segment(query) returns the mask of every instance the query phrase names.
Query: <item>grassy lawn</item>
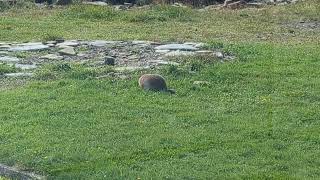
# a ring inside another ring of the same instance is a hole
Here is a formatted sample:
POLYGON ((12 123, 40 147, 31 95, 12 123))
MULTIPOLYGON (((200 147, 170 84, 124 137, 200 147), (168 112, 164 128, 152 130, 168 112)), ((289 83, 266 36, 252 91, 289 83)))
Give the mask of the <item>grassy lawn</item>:
MULTIPOLYGON (((254 10, 200 12, 193 10, 183 10, 175 15, 176 10, 157 9, 138 12, 107 12, 116 14, 101 13, 101 9, 89 8, 81 11, 75 7, 47 12, 36 10, 25 12, 7 12, 0 16, 0 40, 17 40, 44 39, 54 36, 62 36, 69 39, 142 39, 166 41, 204 41, 216 46, 219 41, 225 50, 233 53, 237 58, 235 62, 215 63, 205 63, 192 58, 180 69, 166 68, 158 71, 167 78, 170 87, 176 89, 177 94, 142 92, 137 85, 137 79, 142 72, 131 73, 129 79, 95 79, 93 70, 74 67, 67 71, 61 71, 59 77, 47 80, 34 80, 23 87, 0 90, 0 162, 9 165, 13 165, 48 176, 52 179, 249 179, 320 179, 320 138, 319 134, 320 122, 320 59, 319 30, 294 29, 294 35, 282 24, 298 22, 302 19, 320 21, 319 4, 309 2, 291 6, 271 7, 260 11, 254 10), (190 62, 200 64, 200 68, 194 73, 189 72, 190 62), (197 80, 205 80, 211 83, 206 86, 196 86, 191 83, 197 80)), ((43 71, 51 69, 45 66, 43 71)), ((5 70, 9 67, 1 67, 5 70)))
POLYGON ((195 10, 169 7, 156 7, 150 10, 115 11, 107 7, 83 6, 73 6, 69 8, 64 8, 51 10, 43 9, 45 10, 33 9, 27 10, 23 9, 14 10, 0 14, 0 38, 2 41, 9 40, 19 41, 28 40, 41 40, 51 37, 63 37, 67 39, 97 39, 120 40, 129 40, 136 39, 162 41, 201 41, 205 42, 215 40, 229 41, 233 42, 238 41, 254 42, 258 41, 287 42, 299 43, 303 42, 316 43, 320 41, 319 30, 315 31, 311 31, 307 29, 292 29, 287 26, 302 21, 320 21, 320 4, 315 0, 310 0, 305 3, 301 3, 296 5, 280 6, 270 6, 261 9, 227 10, 215 10, 203 12, 199 12, 195 10))

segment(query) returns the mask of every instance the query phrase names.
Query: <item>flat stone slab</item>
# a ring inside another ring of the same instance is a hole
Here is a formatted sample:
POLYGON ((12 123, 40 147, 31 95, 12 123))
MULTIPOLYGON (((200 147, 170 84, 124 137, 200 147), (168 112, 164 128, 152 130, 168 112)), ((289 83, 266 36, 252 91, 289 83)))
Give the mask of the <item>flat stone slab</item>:
POLYGON ((2 50, 6 50, 12 47, 9 45, 0 45, 0 49, 2 50))
POLYGON ((32 64, 15 64, 15 67, 18 68, 22 69, 23 70, 28 70, 35 69, 38 67, 36 65, 32 64))
POLYGON ((149 67, 145 67, 133 66, 129 66, 125 67, 116 67, 115 70, 118 71, 122 72, 129 71, 134 71, 138 70, 149 69, 149 67))
POLYGON ((177 50, 179 51, 172 51, 168 53, 165 54, 166 57, 171 57, 186 56, 192 56, 196 54, 193 52, 187 51, 183 51, 177 50))
POLYGON ((19 62, 20 60, 20 59, 16 57, 4 56, 2 57, 0 57, 0 61, 3 62, 8 62, 6 63, 10 62, 9 63, 15 62, 19 62))
POLYGON ((41 43, 24 43, 22 44, 13 45, 10 49, 9 47, 8 51, 35 51, 44 50, 49 48, 50 47, 41 43))
POLYGON ((0 51, 0 55, 8 55, 9 53, 10 52, 4 51, 0 51))
POLYGON ((146 44, 150 45, 148 44, 152 44, 152 42, 150 41, 134 40, 136 41, 132 41, 131 43, 137 45, 146 44))
POLYGON ((178 66, 179 64, 179 63, 171 61, 157 60, 153 60, 155 61, 150 61, 148 62, 154 63, 158 65, 171 65, 178 66))
POLYGON ((170 52, 170 50, 155 50, 156 53, 163 54, 170 52))
POLYGON ((83 4, 91 5, 102 6, 109 6, 109 4, 101 1, 97 1, 93 2, 83 2, 83 4))
POLYGON ((21 73, 8 73, 4 74, 4 76, 9 77, 32 77, 33 75, 33 73, 19 72, 21 73))
POLYGON ((63 58, 63 56, 61 56, 54 54, 48 54, 44 56, 39 57, 42 59, 55 60, 62 60, 63 58))
POLYGON ((59 53, 63 55, 68 55, 72 56, 76 55, 76 53, 73 47, 70 47, 68 46, 64 48, 60 50, 59 49, 59 53))
POLYGON ((74 46, 73 47, 80 45, 80 43, 78 41, 74 40, 69 40, 71 41, 67 41, 60 43, 56 44, 57 47, 74 46))
POLYGON ((0 164, 0 176, 10 177, 8 178, 13 179, 28 180, 32 179, 39 180, 44 180, 45 178, 45 177, 37 175, 33 173, 26 172, 20 171, 17 169, 16 168, 10 167, 0 164))
POLYGON ((161 45, 154 48, 157 50, 174 50, 189 51, 195 51, 199 49, 193 46, 194 45, 184 44, 167 44, 165 45, 161 45))
POLYGON ((89 45, 97 47, 103 47, 107 45, 108 43, 109 45, 108 41, 98 40, 97 41, 93 41, 88 43, 89 45))

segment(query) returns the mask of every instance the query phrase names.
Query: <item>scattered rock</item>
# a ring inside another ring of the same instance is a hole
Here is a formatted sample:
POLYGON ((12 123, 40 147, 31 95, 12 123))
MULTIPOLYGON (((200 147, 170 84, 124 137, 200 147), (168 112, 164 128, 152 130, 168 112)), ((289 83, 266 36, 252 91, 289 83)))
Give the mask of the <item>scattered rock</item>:
POLYGON ((72 4, 72 0, 59 0, 55 3, 58 5, 68 5, 72 4))
POLYGON ((56 44, 57 47, 61 47, 70 46, 75 47, 79 45, 79 42, 74 40, 69 40, 71 41, 65 41, 61 43, 56 44))
POLYGON ((63 38, 57 38, 55 39, 56 43, 61 43, 65 41, 63 38))
POLYGON ((23 70, 28 70, 35 69, 38 67, 36 65, 32 64, 15 64, 15 67, 18 68, 22 69, 23 70))
POLYGON ((53 41, 47 41, 45 45, 39 42, 25 43, 20 44, 15 42, 7 43, 0 43, 0 45, 8 45, 12 46, 8 50, 0 51, 0 62, 4 62, 15 66, 24 70, 31 70, 49 62, 48 60, 54 60, 66 62, 75 62, 90 66, 116 65, 115 70, 122 74, 126 71, 132 71, 155 68, 162 65, 172 65, 179 66, 179 63, 167 60, 171 57, 181 56, 204 55, 214 56, 222 60, 230 60, 235 57, 225 55, 221 52, 215 52, 204 49, 205 43, 188 42, 181 44, 165 44, 149 41, 142 41, 138 40, 132 41, 112 41, 98 40, 92 41, 72 40, 64 41, 62 38, 61 41, 56 39, 53 41), (44 48, 48 50, 48 53, 44 55, 38 52, 28 52, 24 58, 10 57, 11 52, 9 50, 17 50, 14 48, 21 48, 18 50, 37 50, 44 48))
POLYGON ((194 80, 193 85, 204 86, 210 85, 210 82, 206 81, 195 81, 194 80))
POLYGON ((207 50, 198 50, 200 51, 196 51, 195 53, 201 55, 210 55, 214 52, 207 50))
POLYGON ((223 59, 224 57, 223 53, 221 52, 215 52, 214 51, 213 56, 219 59, 223 59))
POLYGON ((155 63, 157 65, 172 65, 176 66, 181 65, 179 63, 171 61, 157 60, 153 60, 155 61, 148 61, 151 63, 155 63))
POLYGON ((116 5, 114 6, 113 6, 115 10, 126 10, 129 8, 127 6, 123 5, 116 5))
POLYGON ((186 51, 182 51, 178 50, 176 51, 172 51, 165 54, 166 57, 170 57, 185 56, 192 56, 196 54, 194 52, 186 51))
POLYGON ((114 58, 110 56, 106 56, 108 57, 105 57, 104 63, 105 65, 109 65, 114 66, 115 64, 115 58, 114 58))
POLYGON ((48 41, 46 42, 44 43, 46 44, 57 44, 57 41, 48 41))
POLYGON ((164 54, 170 52, 170 50, 155 50, 156 53, 164 54))
POLYGON ((97 41, 89 42, 89 45, 97 47, 102 47, 106 46, 107 43, 108 45, 108 41, 98 40, 97 41))
POLYGON ((320 21, 302 21, 298 23, 290 24, 289 27, 291 27, 300 29, 309 30, 314 30, 318 29, 319 31, 320 27, 320 21))
POLYGON ((191 45, 183 44, 168 44, 166 45, 161 45, 154 48, 157 50, 173 50, 188 51, 195 51, 199 49, 191 45))
POLYGON ((19 73, 8 73, 4 74, 4 76, 9 77, 32 77, 33 75, 33 73, 21 72, 19 73))
POLYGON ((76 53, 73 47, 65 46, 63 49, 59 50, 59 53, 63 55, 68 55, 72 56, 76 55, 76 53))
POLYGON ((0 51, 0 55, 4 55, 4 56, 9 54, 9 52, 5 51, 0 51))
POLYGON ((11 46, 6 44, 2 44, 4 45, 0 45, 0 50, 6 50, 10 48, 11 48, 11 46))
POLYGON ((4 56, 2 57, 0 57, 0 61, 3 62, 10 63, 15 62, 19 62, 20 60, 20 59, 16 57, 4 56))
POLYGON ((105 2, 99 1, 94 1, 92 2, 83 2, 83 4, 93 5, 100 6, 108 6, 109 4, 105 2))
POLYGON ((116 67, 115 70, 121 72, 130 71, 134 71, 146 69, 148 69, 151 67, 146 67, 132 66, 128 66, 126 67, 116 67))
POLYGON ((41 43, 24 43, 22 44, 18 44, 8 49, 8 51, 36 51, 45 50, 49 48, 50 47, 41 43))
POLYGON ((253 2, 251 3, 247 3, 246 6, 252 8, 260 8, 264 7, 264 4, 262 3, 253 2))
POLYGON ((189 7, 181 3, 177 3, 177 2, 172 5, 174 7, 186 8, 189 7))
MULTIPOLYGON (((8 178, 13 179, 27 180, 31 179, 38 180, 42 180, 46 179, 45 177, 38 175, 37 175, 33 173, 21 171, 16 168, 10 167, 0 164, 0 176, 10 177, 8 178)), ((14 77, 16 77, 15 75, 14 77)))
POLYGON ((63 58, 63 56, 61 56, 54 54, 48 54, 44 56, 39 57, 42 59, 55 60, 62 60, 63 58))
POLYGON ((136 45, 147 44, 148 44, 148 45, 152 43, 149 41, 141 41, 135 40, 137 41, 132 41, 132 44, 136 45))

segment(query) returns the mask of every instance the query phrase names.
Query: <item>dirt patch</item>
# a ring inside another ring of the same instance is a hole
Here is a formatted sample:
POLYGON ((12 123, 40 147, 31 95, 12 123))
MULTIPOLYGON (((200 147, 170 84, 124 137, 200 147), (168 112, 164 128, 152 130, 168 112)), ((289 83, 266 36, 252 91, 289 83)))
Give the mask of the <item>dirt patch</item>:
POLYGON ((30 79, 31 78, 14 78, 0 77, 0 92, 2 91, 9 90, 19 87, 26 85, 27 83, 30 79))
POLYGON ((320 30, 320 21, 301 21, 301 22, 289 24, 287 24, 288 27, 297 29, 306 30, 320 30))
POLYGON ((0 175, 12 179, 29 180, 33 179, 37 180, 41 180, 46 179, 45 177, 32 173, 21 171, 16 168, 7 166, 0 164, 0 175))

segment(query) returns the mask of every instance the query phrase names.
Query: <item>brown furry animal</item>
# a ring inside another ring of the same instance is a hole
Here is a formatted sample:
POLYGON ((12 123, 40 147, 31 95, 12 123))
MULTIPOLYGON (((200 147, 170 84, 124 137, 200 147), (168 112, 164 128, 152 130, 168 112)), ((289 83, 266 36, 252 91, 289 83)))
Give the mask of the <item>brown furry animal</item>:
POLYGON ((174 95, 175 91, 171 89, 168 89, 164 78, 160 75, 156 74, 143 74, 139 79, 139 86, 145 90, 158 91, 168 92, 174 95))

